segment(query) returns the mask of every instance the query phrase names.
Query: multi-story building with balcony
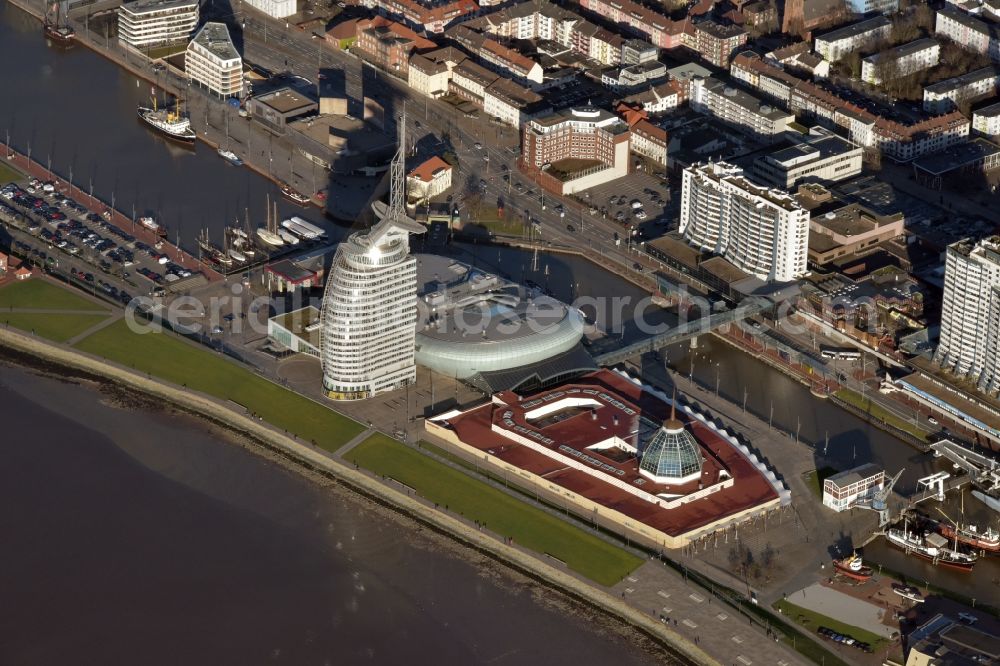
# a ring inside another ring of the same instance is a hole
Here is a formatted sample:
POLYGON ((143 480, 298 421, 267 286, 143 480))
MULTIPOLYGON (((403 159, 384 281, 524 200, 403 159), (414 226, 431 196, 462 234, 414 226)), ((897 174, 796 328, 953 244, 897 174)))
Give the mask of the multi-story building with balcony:
POLYGON ((226 24, 209 21, 202 27, 188 46, 185 56, 185 72, 191 80, 221 97, 239 96, 243 88, 243 77, 242 60, 231 39, 226 24))
POLYGON ((973 112, 972 129, 978 133, 983 135, 994 136, 1000 134, 1000 103, 996 103, 977 110, 973 112))
POLYGON ((799 142, 764 155, 752 163, 748 174, 754 181, 774 187, 790 190, 797 184, 805 182, 835 182, 859 175, 862 170, 863 151, 860 147, 822 128, 816 127, 799 142))
POLYGON ((430 33, 442 33, 451 24, 479 11, 479 5, 473 0, 362 0, 360 4, 367 8, 375 10, 384 15, 404 22, 411 28, 418 31, 430 33))
POLYGON ((383 17, 357 20, 357 40, 354 47, 364 59, 380 68, 404 78, 408 78, 408 69, 411 52, 433 49, 437 46, 434 42, 423 37, 407 26, 383 17))
POLYGON ((932 38, 922 38, 867 57, 863 59, 861 77, 864 82, 877 86, 885 80, 908 76, 938 64, 940 56, 940 44, 932 38))
POLYGON ((765 103, 758 98, 741 89, 717 79, 709 77, 694 77, 691 82, 690 106, 696 111, 710 115, 749 134, 759 141, 773 142, 778 140, 788 128, 788 124, 795 119, 793 115, 773 105, 765 103))
POLYGON ((930 113, 944 113, 960 107, 966 103, 987 96, 991 96, 995 93, 1000 82, 1000 71, 996 67, 990 66, 930 85, 924 88, 923 95, 923 109, 930 113))
POLYGON ((850 53, 868 48, 882 40, 889 39, 892 25, 890 20, 884 16, 877 16, 826 33, 815 38, 814 45, 814 50, 825 59, 831 62, 835 62, 850 53))
POLYGON ((964 240, 949 246, 946 253, 945 283, 942 304, 940 341, 933 360, 943 368, 960 377, 971 379, 983 393, 995 395, 1000 389, 1000 237, 994 236, 978 241, 964 240))
POLYGON ((724 69, 728 68, 733 55, 746 43, 748 36, 745 30, 740 26, 733 24, 720 23, 711 19, 705 19, 693 23, 694 41, 692 47, 707 61, 713 65, 724 69))
POLYGON ((199 0, 134 0, 122 4, 118 9, 118 39, 121 44, 136 49, 144 49, 188 43, 199 21, 199 0))
POLYGON ((741 168, 721 162, 696 164, 684 170, 683 176, 679 231, 687 242, 702 250, 722 256, 741 270, 762 280, 784 282, 795 280, 806 272, 810 214, 793 197, 783 191, 761 187, 746 178, 741 168))

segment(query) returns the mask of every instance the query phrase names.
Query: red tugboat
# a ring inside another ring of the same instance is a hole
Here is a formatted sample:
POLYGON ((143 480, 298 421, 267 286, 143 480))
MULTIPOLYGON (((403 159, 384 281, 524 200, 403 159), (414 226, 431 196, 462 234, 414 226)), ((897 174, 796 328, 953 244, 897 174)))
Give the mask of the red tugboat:
POLYGON ((854 580, 863 582, 868 580, 873 576, 873 571, 871 567, 864 565, 862 557, 855 553, 843 559, 833 561, 833 566, 836 571, 854 580))

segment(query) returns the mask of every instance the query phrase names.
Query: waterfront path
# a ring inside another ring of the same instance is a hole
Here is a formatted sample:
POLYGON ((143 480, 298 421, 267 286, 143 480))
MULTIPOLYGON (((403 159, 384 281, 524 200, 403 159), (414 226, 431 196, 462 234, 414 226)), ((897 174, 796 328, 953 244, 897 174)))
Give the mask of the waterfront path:
POLYGON ((125 312, 120 312, 112 316, 109 317, 69 339, 66 342, 67 345, 71 346, 102 329, 125 317, 125 312))

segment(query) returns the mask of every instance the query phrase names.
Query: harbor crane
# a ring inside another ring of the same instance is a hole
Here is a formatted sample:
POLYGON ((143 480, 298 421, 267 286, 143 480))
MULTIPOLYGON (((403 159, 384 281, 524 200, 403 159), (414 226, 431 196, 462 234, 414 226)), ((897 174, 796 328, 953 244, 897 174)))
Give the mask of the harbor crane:
POLYGON ((905 470, 905 468, 901 468, 896 474, 889 478, 888 482, 884 483, 882 488, 874 493, 869 501, 863 503, 859 503, 857 506, 877 512, 879 517, 879 528, 883 527, 890 522, 890 513, 887 500, 897 482, 905 470))

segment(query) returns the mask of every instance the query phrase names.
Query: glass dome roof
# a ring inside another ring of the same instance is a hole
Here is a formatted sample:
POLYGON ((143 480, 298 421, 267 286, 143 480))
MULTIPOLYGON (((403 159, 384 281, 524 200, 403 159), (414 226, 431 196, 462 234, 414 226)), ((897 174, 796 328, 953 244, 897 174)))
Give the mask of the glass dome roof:
POLYGON ((698 444, 678 420, 670 419, 660 428, 651 439, 645 449, 640 462, 640 471, 657 482, 662 483, 684 483, 700 477, 703 458, 698 444))

